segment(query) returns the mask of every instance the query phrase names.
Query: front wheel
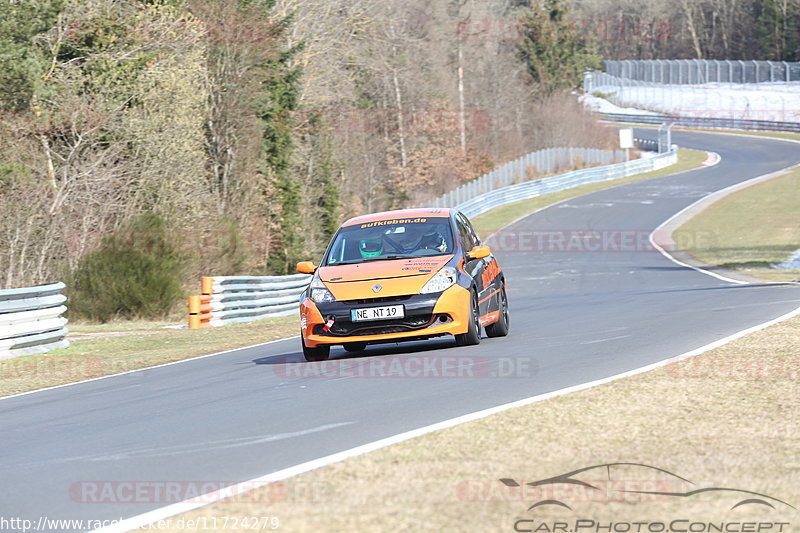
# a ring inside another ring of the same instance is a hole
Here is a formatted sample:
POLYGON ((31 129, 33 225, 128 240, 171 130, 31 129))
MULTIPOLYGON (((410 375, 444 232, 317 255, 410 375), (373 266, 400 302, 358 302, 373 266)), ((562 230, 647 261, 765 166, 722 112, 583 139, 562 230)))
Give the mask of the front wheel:
POLYGON ((302 346, 303 354, 307 362, 317 362, 324 361, 328 359, 330 354, 330 345, 321 345, 315 348, 307 347, 301 337, 301 342, 302 346))
POLYGON ((501 288, 499 308, 500 317, 498 321, 485 327, 486 331, 488 337, 500 337, 507 336, 509 331, 509 316, 507 296, 506 294, 505 287, 501 288))
POLYGON ((480 336, 481 324, 480 326, 479 308, 476 294, 473 292, 471 297, 470 314, 469 327, 467 332, 463 334, 459 334, 455 335, 456 344, 459 346, 479 345, 481 339, 480 336))

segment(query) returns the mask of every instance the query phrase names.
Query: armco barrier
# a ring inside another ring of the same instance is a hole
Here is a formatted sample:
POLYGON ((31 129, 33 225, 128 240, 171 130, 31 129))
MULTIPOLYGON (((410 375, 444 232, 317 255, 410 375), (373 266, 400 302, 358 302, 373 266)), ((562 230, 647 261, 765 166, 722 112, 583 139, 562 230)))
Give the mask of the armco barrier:
POLYGON ((69 343, 65 338, 68 332, 66 328, 67 319, 62 316, 68 309, 63 305, 67 298, 61 292, 65 286, 62 282, 26 288, 0 290, 0 359, 46 352, 51 349, 67 347, 69 343))
POLYGON ((624 114, 598 113, 599 117, 603 120, 631 124, 637 124, 654 125, 669 124, 680 127, 689 127, 707 129, 719 129, 753 131, 784 132, 800 133, 800 122, 787 122, 711 117, 695 117, 653 114, 624 114))
POLYGON ((572 147, 559 147, 540 150, 526 155, 508 163, 504 164, 488 173, 470 181, 430 202, 431 207, 447 207, 462 203, 486 191, 500 188, 532 179, 531 173, 544 174, 550 174, 576 167, 578 162, 584 166, 607 165, 624 161, 626 157, 625 150, 608 150, 572 147))
POLYGON ((286 276, 246 276, 202 277, 202 295, 189 296, 189 329, 220 326, 231 323, 251 321, 269 317, 287 316, 297 313, 299 308, 299 296, 312 280, 310 275, 299 274, 286 276))
POLYGON ((618 164, 579 170, 504 187, 479 194, 455 206, 459 210, 469 217, 477 216, 497 207, 582 185, 621 178, 664 168, 677 162, 677 149, 673 147, 671 151, 649 158, 638 159, 618 164))

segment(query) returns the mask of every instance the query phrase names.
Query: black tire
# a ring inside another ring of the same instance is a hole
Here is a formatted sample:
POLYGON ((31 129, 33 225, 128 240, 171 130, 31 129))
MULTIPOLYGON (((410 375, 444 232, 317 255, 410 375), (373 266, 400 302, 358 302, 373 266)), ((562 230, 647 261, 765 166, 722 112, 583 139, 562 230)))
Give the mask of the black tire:
POLYGON ((466 333, 455 335, 456 344, 459 346, 468 346, 480 344, 481 337, 480 336, 481 329, 478 302, 476 294, 473 291, 471 299, 470 312, 471 318, 468 331, 466 333))
POLYGON ((500 315, 500 319, 496 323, 486 326, 485 330, 488 337, 500 337, 507 336, 509 331, 509 317, 507 296, 506 294, 505 287, 502 287, 500 295, 500 303, 499 307, 500 315))
POLYGON ((346 351, 351 353, 355 352, 359 352, 364 351, 367 346, 367 342, 357 342, 353 343, 345 343, 343 346, 346 351))
POLYGON ((315 348, 306 347, 301 336, 301 342, 302 346, 303 354, 307 362, 318 362, 328 360, 330 353, 330 345, 321 345, 315 348))

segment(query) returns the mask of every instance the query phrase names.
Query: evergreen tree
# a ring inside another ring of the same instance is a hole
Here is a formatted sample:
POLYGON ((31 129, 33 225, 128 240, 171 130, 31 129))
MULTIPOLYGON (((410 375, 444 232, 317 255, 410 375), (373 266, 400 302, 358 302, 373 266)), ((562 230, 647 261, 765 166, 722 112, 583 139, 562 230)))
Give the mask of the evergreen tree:
POLYGON ((521 16, 521 29, 522 41, 519 45, 520 56, 527 66, 528 71, 534 81, 540 84, 546 93, 555 90, 576 87, 579 83, 583 73, 587 67, 600 67, 600 59, 587 44, 582 41, 574 24, 568 20, 569 9, 563 0, 528 0, 521 16))
MULTIPOLYGON (((272 179, 277 194, 275 199, 280 208, 273 213, 270 223, 278 228, 280 243, 272 248, 268 262, 269 269, 278 274, 286 274, 294 271, 296 263, 302 259, 303 240, 302 233, 300 182, 291 174, 291 164, 294 145, 293 136, 293 114, 298 108, 299 81, 303 71, 292 63, 292 59, 301 47, 297 46, 283 52, 275 59, 270 61, 265 67, 273 74, 263 86, 263 106, 260 115, 263 122, 263 133, 262 162, 264 174, 272 179)), ((282 31, 286 31, 291 22, 291 16, 282 21, 282 31)), ((273 2, 265 2, 263 7, 267 8, 273 2)))
POLYGON ((334 176, 336 169, 332 136, 330 125, 325 123, 320 113, 314 113, 309 121, 310 134, 307 141, 310 145, 311 152, 307 158, 313 163, 314 171, 310 173, 309 180, 305 188, 309 193, 310 207, 314 212, 314 218, 318 221, 315 242, 311 243, 314 247, 309 252, 314 256, 319 256, 324 252, 324 248, 339 226, 339 214, 340 202, 339 189, 334 176))
POLYGON ((318 205, 321 228, 323 232, 323 236, 325 241, 329 240, 339 227, 339 209, 340 205, 339 190, 334 176, 333 147, 332 141, 328 133, 322 143, 322 163, 319 175, 318 186, 320 193, 318 205))
POLYGON ((33 39, 37 35, 46 31, 52 26, 63 7, 62 0, 20 0, 16 2, 6 2, 0 17, 0 111, 23 111, 29 108, 36 89, 37 83, 41 80, 44 69, 42 58, 37 52, 33 39))
POLYGON ((759 52, 758 59, 776 61, 796 61, 798 57, 798 21, 800 14, 796 12, 796 8, 788 3, 784 4, 785 12, 781 8, 776 0, 763 0, 757 22, 756 29, 757 44, 759 52))

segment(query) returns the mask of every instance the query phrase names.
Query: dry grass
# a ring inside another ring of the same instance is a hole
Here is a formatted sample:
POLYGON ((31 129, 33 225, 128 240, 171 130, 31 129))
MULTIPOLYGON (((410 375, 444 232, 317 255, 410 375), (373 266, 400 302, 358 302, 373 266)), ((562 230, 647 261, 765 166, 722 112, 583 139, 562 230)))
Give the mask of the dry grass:
MULTIPOLYGON (((730 511, 732 504, 746 498, 738 493, 703 494, 689 499, 592 491, 569 485, 558 485, 554 493, 508 488, 498 479, 539 480, 589 466, 617 462, 640 463, 662 468, 695 482, 694 486, 639 468, 625 468, 615 477, 630 490, 682 491, 708 487, 727 487, 763 493, 800 508, 800 318, 795 318, 697 357, 669 365, 661 369, 443 430, 284 481, 283 490, 266 488, 246 496, 239 502, 222 502, 176 518, 266 515, 279 517, 282 531, 302 532, 401 531, 445 531, 455 527, 472 531, 512 531, 518 518, 573 521, 578 517, 602 522, 628 520, 772 520, 792 523, 785 531, 798 531, 800 513, 777 503, 774 511, 753 504, 730 511), (569 503, 577 513, 550 505, 528 513, 529 505, 549 496, 569 503), (314 492, 294 490, 298 487, 316 487, 314 492)), ((168 527, 161 531, 182 531, 168 527)))
POLYGON ((716 202, 691 219, 677 230, 676 234, 712 236, 701 239, 683 239, 687 243, 686 250, 693 256, 707 264, 740 271, 749 275, 774 281, 800 281, 800 270, 779 270, 770 266, 787 260, 800 246, 800 168, 783 176, 739 191, 716 202))
POLYGON ((20 357, 0 361, 0 397, 8 395, 138 369, 144 368, 292 336, 300 330, 298 317, 286 317, 200 330, 177 329, 163 329, 164 323, 146 322, 123 322, 114 324, 70 326, 70 348, 51 351, 45 354, 20 357))

